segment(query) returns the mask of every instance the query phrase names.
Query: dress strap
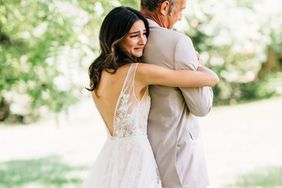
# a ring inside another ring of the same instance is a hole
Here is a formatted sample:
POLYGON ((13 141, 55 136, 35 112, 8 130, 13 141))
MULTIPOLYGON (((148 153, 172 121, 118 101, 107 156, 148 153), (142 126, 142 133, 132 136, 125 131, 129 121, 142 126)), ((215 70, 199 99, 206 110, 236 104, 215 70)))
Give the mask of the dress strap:
POLYGON ((133 88, 134 88, 133 84, 134 84, 135 77, 135 73, 137 68, 137 64, 136 63, 132 63, 129 68, 125 79, 119 96, 117 101, 114 114, 113 131, 113 135, 116 135, 117 131, 118 133, 120 129, 120 120, 122 119, 126 119, 123 116, 132 112, 133 108, 135 105, 132 99, 133 94, 132 91, 134 92, 133 88))
POLYGON ((134 92, 134 87, 135 77, 136 71, 139 63, 132 63, 130 66, 129 71, 128 69, 128 74, 127 79, 126 79, 124 84, 123 93, 130 94, 132 94, 133 90, 134 92))

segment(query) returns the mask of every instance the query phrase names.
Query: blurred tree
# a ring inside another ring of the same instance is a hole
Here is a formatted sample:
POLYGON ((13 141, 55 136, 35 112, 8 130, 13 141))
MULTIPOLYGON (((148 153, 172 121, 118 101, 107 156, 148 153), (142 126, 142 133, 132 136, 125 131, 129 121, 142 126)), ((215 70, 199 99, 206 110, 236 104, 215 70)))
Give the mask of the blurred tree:
POLYGON ((39 112, 47 107, 51 110, 57 112, 64 108, 67 104, 72 102, 75 99, 68 93, 72 90, 62 90, 55 80, 61 73, 58 69, 56 58, 60 55, 60 48, 70 41, 72 34, 71 22, 60 13, 54 2, 50 0, 44 1, 37 0, 33 1, 24 1, 16 0, 14 1, 1 1, 0 12, 0 76, 0 114, 4 114, 0 118, 3 121, 7 116, 7 111, 17 115, 17 117, 27 116, 28 117, 34 117, 38 116, 39 112))
MULTIPOLYGON (((88 83, 87 68, 97 55, 99 48, 98 34, 101 23, 106 14, 114 7, 122 5, 139 9, 141 0, 85 0, 81 1, 75 0, 18 0, 8 1, 0 0, 0 122, 8 118, 25 121, 32 117, 36 117, 50 110, 56 112, 65 109, 83 95, 82 91, 88 83)), ((282 93, 281 84, 282 46, 282 5, 281 0, 260 0, 256 1, 248 0, 223 0, 219 3, 215 0, 200 0, 196 2, 188 2, 187 7, 188 11, 184 14, 183 25, 178 28, 191 37, 197 49, 209 66, 219 74, 221 81, 214 89, 217 104, 235 103, 242 99, 252 99, 268 97, 282 93)))
MULTIPOLYGON (((280 82, 274 82, 271 84, 273 88, 265 92, 260 92, 261 88, 270 88, 260 84, 267 84, 264 79, 271 81, 270 77, 264 77, 265 73, 281 71, 281 52, 282 21, 278 18, 282 16, 282 3, 278 0, 264 0, 254 1, 250 0, 246 1, 238 0, 234 1, 224 0, 219 3, 215 0, 201 1, 193 3, 188 6, 189 11, 185 15, 187 21, 188 28, 184 29, 187 35, 190 35, 196 47, 201 53, 203 57, 208 63, 208 65, 218 73, 221 78, 221 82, 215 87, 216 104, 236 103, 236 101, 247 99, 247 100, 268 97, 282 93, 280 82)), ((278 74, 273 74, 273 81, 278 74)))
POLYGON ((81 94, 79 90, 84 89, 80 79, 81 69, 85 74, 85 69, 90 63, 89 55, 94 59, 98 49, 98 33, 101 22, 107 12, 114 7, 121 5, 137 7, 137 1, 132 0, 126 1, 109 1, 87 0, 83 1, 63 0, 54 1, 52 0, 22 0, 6 1, 0 0, 0 92, 0 121, 4 121, 8 117, 13 120, 26 121, 30 118, 35 118, 49 110, 56 112, 66 109, 69 105, 76 101, 81 94))

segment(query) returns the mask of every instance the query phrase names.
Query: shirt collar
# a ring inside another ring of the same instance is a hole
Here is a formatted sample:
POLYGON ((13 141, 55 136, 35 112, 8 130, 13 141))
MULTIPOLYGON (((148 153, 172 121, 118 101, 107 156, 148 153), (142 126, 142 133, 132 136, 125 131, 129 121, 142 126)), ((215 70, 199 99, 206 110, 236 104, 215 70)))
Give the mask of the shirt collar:
POLYGON ((160 27, 160 25, 154 21, 150 19, 147 19, 149 23, 149 27, 152 27, 150 28, 155 27, 160 27))

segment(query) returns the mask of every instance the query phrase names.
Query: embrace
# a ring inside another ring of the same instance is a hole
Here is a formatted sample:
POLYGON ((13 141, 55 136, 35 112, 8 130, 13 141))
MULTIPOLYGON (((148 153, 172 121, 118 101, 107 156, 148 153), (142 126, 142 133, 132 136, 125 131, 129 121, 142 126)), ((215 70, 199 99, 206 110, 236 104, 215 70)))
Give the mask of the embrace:
POLYGON ((110 11, 103 21, 99 34, 100 54, 89 67, 90 89, 94 101, 104 121, 108 135, 106 142, 87 178, 81 188, 206 188, 208 184, 208 178, 203 148, 200 137, 199 123, 196 116, 204 116, 211 110, 213 99, 213 93, 211 87, 218 83, 218 76, 212 71, 203 65, 201 60, 194 48, 191 39, 187 36, 172 30, 173 25, 182 17, 181 13, 186 5, 186 0, 141 0, 141 12, 128 7, 117 7, 110 11))

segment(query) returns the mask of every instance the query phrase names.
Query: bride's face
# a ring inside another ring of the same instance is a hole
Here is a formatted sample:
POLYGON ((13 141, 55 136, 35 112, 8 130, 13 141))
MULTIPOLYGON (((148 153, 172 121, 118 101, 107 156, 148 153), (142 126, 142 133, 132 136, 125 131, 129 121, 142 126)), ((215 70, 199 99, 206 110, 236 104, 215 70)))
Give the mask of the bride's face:
POLYGON ((121 41, 119 45, 120 45, 121 49, 131 55, 138 58, 142 56, 143 54, 144 47, 147 41, 146 33, 146 29, 143 21, 141 20, 139 20, 134 23, 129 31, 121 41))

